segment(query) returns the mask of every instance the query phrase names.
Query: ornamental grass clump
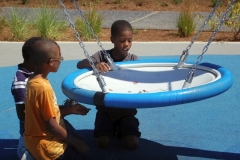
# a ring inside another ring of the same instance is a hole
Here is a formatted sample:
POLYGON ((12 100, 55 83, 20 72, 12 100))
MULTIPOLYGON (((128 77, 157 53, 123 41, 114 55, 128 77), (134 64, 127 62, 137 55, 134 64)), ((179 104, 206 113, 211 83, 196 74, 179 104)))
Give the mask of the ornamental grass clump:
POLYGON ((181 10, 179 16, 177 20, 177 25, 176 25, 178 29, 178 33, 180 37, 187 37, 191 36, 194 31, 195 31, 196 27, 195 19, 194 18, 193 5, 193 1, 191 0, 186 0, 184 6, 181 10))
POLYGON ((172 0, 174 4, 178 5, 178 4, 182 3, 182 0, 172 0))
POLYGON ((6 22, 12 33, 14 41, 15 40, 23 40, 27 37, 29 36, 29 26, 30 26, 28 22, 28 16, 22 12, 19 11, 18 8, 11 8, 11 10, 10 19, 6 21, 6 22))
POLYGON ((91 8, 89 12, 84 14, 84 15, 86 19, 89 24, 89 25, 86 23, 83 18, 78 18, 75 23, 76 30, 79 32, 80 36, 86 40, 90 40, 94 39, 93 32, 97 37, 99 35, 102 29, 103 19, 95 10, 92 9, 91 8), (90 26, 92 28, 93 34, 90 29, 89 30, 89 26, 90 26))
POLYGON ((6 25, 7 25, 5 16, 3 15, 1 16, 0 17, 0 32, 1 34, 3 30, 6 25))
POLYGON ((49 9, 45 7, 44 7, 40 9, 35 9, 36 18, 34 22, 34 27, 36 31, 39 36, 46 38, 55 40, 60 38, 63 37, 63 33, 66 28, 66 22, 58 19, 58 17, 56 11, 52 9, 49 9))

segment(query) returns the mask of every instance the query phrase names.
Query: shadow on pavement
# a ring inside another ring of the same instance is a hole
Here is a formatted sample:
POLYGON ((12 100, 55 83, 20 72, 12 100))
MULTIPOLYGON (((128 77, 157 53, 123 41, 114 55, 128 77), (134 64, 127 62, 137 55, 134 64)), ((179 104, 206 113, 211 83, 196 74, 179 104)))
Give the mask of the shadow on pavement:
MULTIPOLYGON (((112 144, 109 148, 105 149, 101 149, 96 146, 95 140, 93 136, 93 130, 80 130, 78 131, 89 146, 91 150, 88 155, 90 160, 131 160, 135 159, 140 160, 144 160, 148 159, 153 160, 176 160, 178 159, 177 155, 181 156, 190 157, 197 157, 213 159, 222 159, 233 160, 240 159, 240 154, 234 153, 221 152, 204 150, 183 147, 165 146, 161 144, 148 140, 144 139, 140 139, 139 148, 133 151, 129 151, 123 148, 121 141, 122 140, 114 139, 112 144)), ((17 139, 0 139, 0 154, 1 160, 17 160, 18 158, 16 154, 18 141, 17 139)))

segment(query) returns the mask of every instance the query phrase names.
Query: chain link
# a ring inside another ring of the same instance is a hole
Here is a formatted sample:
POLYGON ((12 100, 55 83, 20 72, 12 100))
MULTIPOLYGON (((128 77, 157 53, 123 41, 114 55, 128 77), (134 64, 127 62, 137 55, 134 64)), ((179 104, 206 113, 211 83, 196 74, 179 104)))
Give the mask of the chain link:
MULTIPOLYGON (((189 87, 191 83, 195 73, 194 73, 198 64, 202 59, 205 52, 207 51, 210 44, 214 38, 220 28, 225 20, 225 19, 228 14, 228 13, 232 7, 235 1, 236 0, 232 0, 230 4, 223 15, 222 16, 220 22, 217 26, 217 27, 214 31, 210 38, 209 38, 208 42, 204 48, 203 47, 202 53, 197 59, 196 63, 193 66, 191 70, 191 72, 190 70, 186 79, 185 80, 185 84, 184 82, 183 88, 187 88, 189 87)), ((220 2, 219 0, 218 3, 220 2)), ((188 52, 187 50, 186 52, 188 52)))
POLYGON ((103 78, 99 72, 96 68, 87 51, 85 48, 85 46, 82 41, 80 37, 80 35, 76 29, 74 24, 71 20, 70 15, 69 15, 65 6, 62 2, 61 0, 58 0, 64 12, 66 17, 70 24, 70 26, 74 32, 75 35, 79 42, 80 47, 83 49, 84 53, 88 60, 92 68, 94 73, 98 80, 98 81, 100 84, 101 89, 103 88, 101 87, 106 87, 106 84, 103 78))
POLYGON ((87 25, 88 28, 97 42, 98 45, 101 49, 103 53, 105 59, 107 59, 108 63, 108 64, 113 70, 117 70, 117 68, 114 64, 113 60, 112 59, 103 47, 97 36, 94 32, 90 24, 86 19, 84 15, 84 14, 80 8, 78 4, 75 0, 72 0, 80 15, 84 21, 87 25))
POLYGON ((189 50, 190 50, 193 44, 203 30, 203 29, 213 15, 216 11, 220 4, 220 2, 223 0, 218 0, 218 2, 215 6, 211 13, 208 16, 201 27, 200 28, 198 32, 191 41, 189 45, 187 46, 185 50, 183 50, 183 51, 177 66, 178 68, 183 66, 184 63, 186 59, 189 54, 189 50))
POLYGON ((215 36, 221 27, 225 20, 225 19, 229 12, 232 8, 232 7, 236 0, 232 0, 230 4, 226 10, 226 11, 222 16, 221 20, 217 26, 213 33, 209 39, 208 42, 204 48, 203 47, 202 53, 197 59, 197 61, 192 69, 193 70, 195 70, 198 64, 202 59, 204 54, 208 49, 209 46, 213 40, 215 36))
POLYGON ((187 47, 185 51, 188 55, 189 52, 187 51, 189 51, 194 42, 198 37, 203 30, 203 29, 213 15, 219 6, 221 1, 223 0, 218 0, 218 3, 217 3, 212 11, 204 22, 202 26, 200 28, 198 32, 187 47))

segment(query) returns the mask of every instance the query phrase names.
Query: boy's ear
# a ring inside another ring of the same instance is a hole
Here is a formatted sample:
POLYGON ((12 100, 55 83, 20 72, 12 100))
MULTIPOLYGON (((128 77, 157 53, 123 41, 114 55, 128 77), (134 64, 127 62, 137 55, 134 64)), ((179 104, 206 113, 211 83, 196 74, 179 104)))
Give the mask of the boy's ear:
POLYGON ((51 58, 48 62, 48 63, 51 67, 53 64, 53 60, 51 58))

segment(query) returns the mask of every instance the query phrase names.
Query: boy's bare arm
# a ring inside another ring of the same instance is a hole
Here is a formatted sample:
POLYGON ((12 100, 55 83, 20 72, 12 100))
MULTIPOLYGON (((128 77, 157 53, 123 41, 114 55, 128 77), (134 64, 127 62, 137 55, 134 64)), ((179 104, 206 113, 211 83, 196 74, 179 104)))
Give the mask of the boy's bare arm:
POLYGON ((70 114, 85 115, 90 111, 90 109, 85 107, 86 106, 84 106, 80 104, 75 104, 77 105, 68 106, 70 107, 65 107, 61 109, 60 108, 61 115, 62 117, 66 116, 70 114))
POLYGON ((89 63, 88 59, 83 59, 83 60, 78 62, 77 64, 77 68, 80 69, 84 68, 91 67, 90 63, 89 63))
POLYGON ((24 122, 25 120, 25 112, 24 114, 25 108, 25 104, 16 104, 16 109, 17 115, 19 120, 24 122))
POLYGON ((55 135, 61 139, 65 141, 76 148, 79 151, 77 152, 83 153, 87 153, 85 152, 89 151, 89 147, 80 139, 71 135, 72 134, 68 134, 67 132, 62 126, 58 124, 55 118, 51 118, 50 120, 46 121, 47 125, 48 128, 51 133, 55 135))
MULTIPOLYGON (((97 69, 101 72, 107 72, 111 69, 107 63, 103 62, 95 62, 94 64, 96 68, 97 69)), ((77 64, 77 68, 80 69, 84 68, 91 67, 90 63, 89 63, 88 59, 84 59, 84 60, 78 62, 77 64)))
POLYGON ((101 72, 105 73, 109 71, 110 70, 111 70, 110 66, 106 63, 104 62, 100 62, 96 64, 95 65, 96 69, 101 72))

